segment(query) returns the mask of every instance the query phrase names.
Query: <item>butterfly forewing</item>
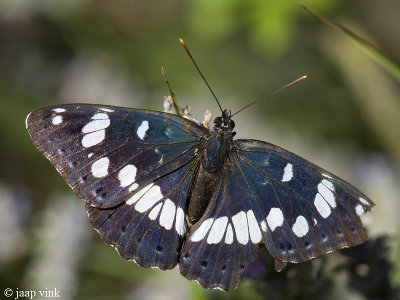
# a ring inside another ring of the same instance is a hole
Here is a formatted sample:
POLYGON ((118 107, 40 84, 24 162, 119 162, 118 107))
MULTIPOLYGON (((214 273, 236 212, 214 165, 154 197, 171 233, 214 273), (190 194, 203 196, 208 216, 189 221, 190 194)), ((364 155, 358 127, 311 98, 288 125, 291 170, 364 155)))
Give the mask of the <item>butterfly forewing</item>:
POLYGON ((45 107, 34 111, 27 117, 27 128, 35 145, 54 165, 79 197, 97 207, 112 207, 124 201, 134 192, 152 182, 157 178, 172 171, 192 159, 196 144, 204 129, 191 122, 173 115, 164 113, 113 107, 76 104, 45 107))

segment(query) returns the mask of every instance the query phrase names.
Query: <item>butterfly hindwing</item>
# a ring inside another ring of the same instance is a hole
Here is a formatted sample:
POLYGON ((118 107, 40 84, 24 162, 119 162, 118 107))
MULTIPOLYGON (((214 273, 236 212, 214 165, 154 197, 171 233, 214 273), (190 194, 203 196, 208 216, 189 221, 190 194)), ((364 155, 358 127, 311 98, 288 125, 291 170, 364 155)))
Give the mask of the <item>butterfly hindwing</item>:
POLYGON ((223 169, 220 175, 220 182, 215 186, 215 191, 203 216, 197 223, 192 226, 181 254, 179 265, 181 274, 191 280, 196 280, 203 286, 209 288, 218 288, 226 291, 237 287, 243 269, 254 260, 258 253, 258 245, 261 241, 261 230, 257 231, 255 215, 257 212, 253 211, 251 204, 247 201, 249 192, 243 183, 239 168, 230 160, 224 164, 229 167, 223 169))
POLYGON ((171 114, 141 110, 95 105, 72 104, 46 107, 35 110, 26 119, 27 129, 35 145, 53 164, 79 197, 85 200, 91 224, 96 228, 105 242, 114 246, 125 259, 131 259, 146 267, 156 266, 162 269, 173 268, 176 263, 178 250, 186 229, 185 215, 184 211, 195 163, 195 152, 200 138, 204 133, 205 129, 195 123, 171 114))
POLYGON ((90 222, 107 244, 113 245, 124 259, 136 261, 140 265, 146 267, 156 266, 162 269, 171 269, 176 265, 182 241, 186 232, 186 220, 185 205, 193 173, 193 164, 187 164, 177 170, 157 180, 137 193, 137 197, 132 201, 125 202, 113 208, 97 208, 86 204, 90 222))

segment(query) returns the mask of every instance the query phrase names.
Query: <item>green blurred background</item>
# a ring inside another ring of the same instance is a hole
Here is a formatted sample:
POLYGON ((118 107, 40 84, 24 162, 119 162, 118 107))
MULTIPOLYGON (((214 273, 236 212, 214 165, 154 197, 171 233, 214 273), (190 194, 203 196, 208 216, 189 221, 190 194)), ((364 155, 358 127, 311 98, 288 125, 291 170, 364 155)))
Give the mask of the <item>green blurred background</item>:
MULTIPOLYGON (((180 104, 192 106, 192 116, 202 120, 204 110, 209 108, 218 113, 218 108, 178 41, 182 36, 224 107, 235 111, 252 100, 256 100, 302 75, 308 75, 309 79, 235 116, 238 137, 265 140, 291 150, 342 177, 364 191, 378 205, 363 219, 371 237, 385 234, 389 236, 389 258, 394 264, 389 276, 393 284, 400 284, 399 218, 400 212, 400 83, 381 67, 358 45, 341 32, 330 27, 310 15, 294 0, 245 1, 241 0, 160 0, 150 1, 128 0, 73 0, 65 1, 43 0, 0 0, 0 298, 5 288, 24 290, 59 290, 62 299, 215 299, 269 298, 255 289, 251 279, 244 279, 237 290, 227 294, 219 291, 207 291, 181 277, 177 270, 163 272, 158 270, 141 268, 120 258, 112 248, 104 244, 88 224, 83 202, 76 197, 48 161, 34 148, 24 127, 25 116, 35 108, 54 103, 85 102, 163 110, 163 96, 169 94, 161 74, 161 67, 165 68, 170 82, 180 104)), ((304 0, 303 3, 356 32, 377 46, 396 63, 400 64, 400 2, 396 0, 369 1, 361 0, 304 0)), ((324 299, 364 299, 362 295, 345 288, 337 288, 324 299)), ((338 257, 331 253, 327 259, 333 261, 338 257)))

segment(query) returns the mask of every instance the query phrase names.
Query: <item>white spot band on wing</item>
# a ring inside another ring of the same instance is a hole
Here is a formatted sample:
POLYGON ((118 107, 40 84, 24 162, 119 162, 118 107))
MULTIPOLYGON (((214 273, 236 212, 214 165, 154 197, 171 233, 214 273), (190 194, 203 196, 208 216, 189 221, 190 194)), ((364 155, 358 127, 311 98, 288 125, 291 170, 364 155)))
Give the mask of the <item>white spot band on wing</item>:
POLYGON ((109 160, 107 157, 103 157, 96 161, 92 164, 91 169, 92 175, 96 178, 100 178, 104 177, 108 174, 109 160))
POLYGON ((265 220, 262 220, 260 224, 261 226, 262 231, 266 232, 267 230, 267 225, 265 220))
POLYGON ((182 236, 184 235, 186 231, 185 220, 185 215, 183 209, 180 207, 177 208, 176 218, 175 229, 178 234, 182 236))
POLYGON ((298 237, 302 237, 306 235, 307 234, 309 229, 308 224, 306 220, 302 215, 298 216, 295 222, 292 227, 292 230, 294 234, 298 237))
POLYGON ((164 203, 164 205, 160 215, 159 222, 161 226, 168 230, 170 230, 171 229, 174 222, 175 217, 176 207, 174 203, 169 199, 166 199, 164 203))
POLYGON ((327 218, 331 213, 331 209, 327 202, 325 200, 321 195, 322 194, 318 193, 317 194, 315 197, 314 204, 316 208, 319 213, 323 218, 327 218))
POLYGON ((363 209, 362 205, 358 204, 355 208, 355 210, 356 214, 360 216, 364 214, 365 212, 364 207, 363 209))
POLYGON ((284 173, 281 180, 282 182, 286 182, 290 181, 293 177, 293 165, 289 163, 288 162, 284 169, 284 173))
POLYGON ((250 210, 247 212, 247 216, 249 231, 251 241, 255 244, 257 244, 261 241, 262 237, 262 236, 258 223, 254 214, 253 210, 250 210))
POLYGON ((62 123, 63 119, 61 115, 58 115, 52 118, 52 124, 55 125, 60 125, 62 123))
POLYGON ((163 203, 159 203, 150 211, 149 215, 148 215, 151 220, 155 220, 157 217, 159 213, 159 212, 161 209, 163 203))
POLYGON ((130 185, 134 182, 136 177, 137 169, 134 165, 130 164, 128 164, 120 170, 118 174, 118 178, 120 182, 121 187, 126 187, 130 185))
POLYGON ((99 130, 101 131, 97 131, 84 135, 84 137, 82 139, 82 146, 86 148, 91 147, 98 144, 104 140, 105 136, 105 130, 99 130))
POLYGON ((212 224, 214 219, 213 218, 209 218, 204 221, 203 222, 200 226, 200 227, 196 229, 196 231, 192 234, 191 239, 191 241, 196 242, 197 242, 203 239, 207 233, 210 228, 212 224))
POLYGON ((149 128, 149 123, 146 119, 145 121, 143 121, 139 127, 138 126, 137 133, 138 137, 142 140, 144 140, 144 138, 149 128))
POLYGON ((239 243, 244 245, 248 243, 249 239, 249 236, 248 227, 246 214, 243 210, 232 217, 232 222, 235 230, 236 236, 237 239, 239 243))
POLYGON ((82 140, 82 145, 86 148, 91 147, 100 143, 105 139, 105 130, 110 124, 110 120, 107 114, 103 113, 95 113, 91 119, 93 120, 86 124, 82 129, 82 133, 85 134, 82 140))
POLYGON ((108 119, 104 119, 100 120, 95 120, 91 121, 85 125, 82 129, 82 133, 87 134, 85 133, 90 133, 96 131, 106 129, 110 124, 110 120, 108 119))
POLYGON ((207 242, 209 244, 215 244, 219 243, 222 239, 225 233, 225 231, 228 221, 228 217, 224 216, 216 219, 213 224, 211 229, 208 235, 207 242))
POLYGON ((359 197, 359 201, 365 205, 369 206, 370 204, 367 200, 362 197, 359 197))
POLYGON ((163 198, 163 195, 159 186, 157 185, 153 185, 140 199, 137 203, 136 202, 135 208, 137 211, 142 213, 153 207, 153 205, 159 201, 163 198))
POLYGON ((146 186, 137 192, 130 198, 126 201, 127 206, 128 205, 131 205, 135 203, 148 191, 153 187, 154 183, 150 183, 150 184, 146 186))
POLYGON ((318 185, 318 191, 321 195, 332 208, 336 208, 335 194, 333 193, 334 189, 334 187, 332 183, 325 179, 323 179, 318 185))
POLYGON ((266 219, 269 226, 272 232, 278 227, 282 226, 284 219, 281 209, 276 207, 272 207, 266 219))
POLYGON ((227 227, 225 238, 225 243, 228 244, 232 244, 234 239, 233 228, 232 230, 232 225, 229 223, 227 227))

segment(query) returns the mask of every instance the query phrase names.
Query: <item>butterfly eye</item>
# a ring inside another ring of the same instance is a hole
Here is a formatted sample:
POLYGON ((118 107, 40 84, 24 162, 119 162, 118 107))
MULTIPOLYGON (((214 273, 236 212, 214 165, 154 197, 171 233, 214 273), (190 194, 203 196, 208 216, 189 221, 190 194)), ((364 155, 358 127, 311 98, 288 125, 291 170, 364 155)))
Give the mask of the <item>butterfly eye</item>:
POLYGON ((222 124, 222 117, 218 117, 216 118, 215 118, 214 122, 215 126, 221 126, 222 124))
POLYGON ((233 120, 229 120, 229 128, 232 129, 235 127, 235 122, 233 120))

